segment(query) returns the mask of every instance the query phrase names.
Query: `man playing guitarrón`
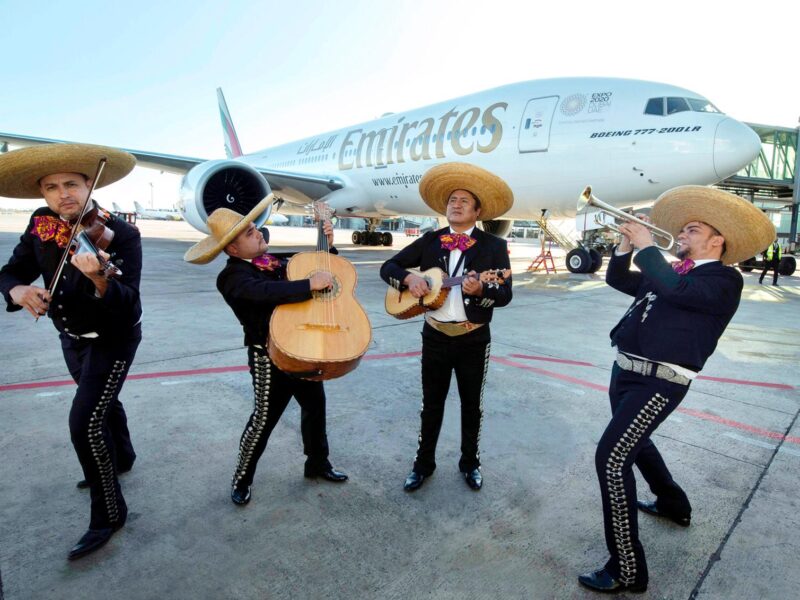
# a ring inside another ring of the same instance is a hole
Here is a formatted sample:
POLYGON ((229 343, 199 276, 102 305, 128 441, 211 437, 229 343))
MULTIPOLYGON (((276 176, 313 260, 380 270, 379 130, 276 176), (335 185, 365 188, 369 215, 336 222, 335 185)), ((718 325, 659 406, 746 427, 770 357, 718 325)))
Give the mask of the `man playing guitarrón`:
POLYGON ((416 459, 403 487, 410 492, 418 489, 436 468, 435 452, 444 414, 444 406, 454 370, 461 402, 461 454, 459 469, 471 489, 480 490, 483 480, 480 467, 479 443, 483 412, 483 395, 490 350, 490 323, 493 308, 507 305, 512 297, 510 277, 501 282, 481 282, 478 273, 493 269, 510 269, 506 242, 477 228, 476 221, 496 218, 509 210, 513 202, 512 191, 502 179, 478 167, 463 163, 446 163, 430 169, 420 181, 419 188, 423 199, 433 210, 448 217, 449 227, 425 234, 382 265, 380 274, 384 281, 398 290, 408 289, 414 297, 421 298, 429 292, 427 280, 407 269, 418 268, 423 271, 437 267, 452 275, 467 275, 460 286, 451 288, 444 306, 427 314, 422 333, 422 396, 421 423, 416 459))

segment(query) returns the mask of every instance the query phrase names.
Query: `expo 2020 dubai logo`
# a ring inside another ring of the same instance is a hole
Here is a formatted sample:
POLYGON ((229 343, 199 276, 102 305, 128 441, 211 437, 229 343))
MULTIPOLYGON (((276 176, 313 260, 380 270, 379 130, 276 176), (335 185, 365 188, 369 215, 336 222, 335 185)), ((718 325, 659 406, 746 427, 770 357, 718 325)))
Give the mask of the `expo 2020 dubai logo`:
POLYGON ((561 113, 566 116, 574 116, 582 111, 586 104, 586 96, 580 93, 576 93, 565 98, 562 103, 560 109, 561 113))

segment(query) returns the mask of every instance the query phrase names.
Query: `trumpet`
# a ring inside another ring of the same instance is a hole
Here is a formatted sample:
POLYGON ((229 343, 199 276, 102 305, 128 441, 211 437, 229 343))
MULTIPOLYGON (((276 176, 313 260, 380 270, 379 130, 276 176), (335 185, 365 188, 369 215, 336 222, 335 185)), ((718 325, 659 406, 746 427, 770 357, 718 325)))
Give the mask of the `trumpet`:
POLYGON ((670 233, 657 227, 652 224, 627 213, 600 200, 593 195, 591 186, 587 186, 579 197, 577 208, 579 213, 589 207, 593 207, 599 210, 595 215, 595 223, 618 233, 621 233, 616 220, 637 223, 644 226, 651 231, 654 239, 654 245, 661 250, 668 251, 674 246, 674 238, 670 233), (604 214, 610 215, 614 220, 608 222, 601 217, 604 214), (658 243, 660 239, 663 243, 658 243))

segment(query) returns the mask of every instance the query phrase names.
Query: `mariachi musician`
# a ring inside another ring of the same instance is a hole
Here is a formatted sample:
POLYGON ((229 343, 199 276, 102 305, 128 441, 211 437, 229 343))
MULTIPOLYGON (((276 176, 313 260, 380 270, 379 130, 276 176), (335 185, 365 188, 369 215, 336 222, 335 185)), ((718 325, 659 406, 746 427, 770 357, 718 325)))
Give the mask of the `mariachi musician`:
POLYGON ((648 226, 631 221, 618 226, 623 236, 610 261, 605 281, 612 287, 635 298, 633 302, 609 336, 617 351, 609 388, 612 417, 598 443, 595 460, 601 493, 606 544, 611 557, 601 569, 579 576, 579 583, 594 591, 606 593, 646 591, 649 576, 644 551, 638 536, 637 509, 683 526, 690 525, 692 508, 684 490, 676 483, 651 438, 657 427, 675 410, 689 390, 689 386, 709 358, 738 307, 743 286, 742 275, 730 265, 754 255, 774 238, 774 228, 762 211, 735 195, 703 186, 681 186, 661 194, 652 211, 653 224, 676 238, 678 262, 669 264, 654 243, 648 226), (632 465, 636 465, 656 499, 638 502, 632 465), (630 271, 633 260, 639 271, 630 271), (632 260, 634 247, 640 251, 632 260))
POLYGON ((142 257, 139 230, 99 208, 88 196, 100 161, 107 160, 97 187, 108 185, 127 175, 136 164, 132 154, 105 147, 75 144, 52 144, 13 151, 0 156, 0 197, 43 198, 48 206, 35 210, 10 259, 0 271, 0 288, 10 312, 25 309, 36 319, 47 314, 58 331, 67 368, 78 385, 69 416, 70 436, 85 478, 78 487, 90 487, 91 513, 89 528, 67 556, 74 560, 98 549, 125 523, 128 510, 116 475, 131 470, 136 456, 131 443, 126 414, 118 397, 141 339, 139 286, 142 257), (99 226, 106 238, 113 236, 105 252, 79 252, 66 259, 71 234, 90 225, 93 229, 99 226), (76 225, 88 201, 95 205, 86 218, 76 225), (118 265, 116 277, 109 277, 108 257, 118 265), (33 284, 41 275, 48 290, 33 284), (60 276, 55 280, 61 260, 65 260, 60 276))
POLYGON ((465 163, 451 162, 434 167, 425 174, 419 184, 420 194, 427 205, 447 218, 449 226, 422 236, 383 264, 379 273, 383 280, 398 290, 409 290, 414 297, 421 298, 430 291, 427 279, 407 270, 415 267, 423 271, 437 267, 452 276, 467 275, 460 286, 452 287, 442 308, 427 313, 422 332, 422 398, 421 421, 417 452, 412 470, 405 480, 404 489, 409 492, 417 490, 436 468, 435 452, 444 414, 444 406, 452 375, 455 370, 461 405, 461 456, 458 465, 467 485, 474 490, 480 490, 483 482, 480 459, 479 444, 483 413, 483 396, 491 342, 489 326, 494 308, 507 305, 512 297, 510 276, 501 282, 482 282, 478 273, 492 269, 508 269, 510 265, 506 241, 476 228, 476 221, 494 219, 509 210, 513 202, 513 194, 504 180, 479 167, 465 163))
MULTIPOLYGON (((210 215, 207 224, 211 234, 185 252, 184 260, 196 264, 207 264, 223 251, 229 257, 217 280, 217 288, 242 325, 254 392, 254 407, 240 440, 238 459, 231 486, 231 500, 238 505, 245 505, 251 500, 251 488, 258 462, 270 436, 293 395, 301 408, 301 431, 306 459, 304 473, 307 478, 319 478, 340 484, 348 480, 347 474, 333 468, 328 459, 329 450, 326 429, 326 398, 322 382, 294 378, 276 367, 271 361, 268 351, 269 325, 271 314, 278 305, 305 301, 312 298, 312 291, 329 289, 332 284, 331 274, 320 270, 309 278, 289 281, 286 276, 287 254, 267 255, 269 232, 267 228, 257 229, 254 222, 269 206, 273 198, 271 193, 244 216, 230 209, 219 208, 210 215)), ((333 246, 333 229, 328 220, 324 228, 331 254, 339 254, 333 246)))

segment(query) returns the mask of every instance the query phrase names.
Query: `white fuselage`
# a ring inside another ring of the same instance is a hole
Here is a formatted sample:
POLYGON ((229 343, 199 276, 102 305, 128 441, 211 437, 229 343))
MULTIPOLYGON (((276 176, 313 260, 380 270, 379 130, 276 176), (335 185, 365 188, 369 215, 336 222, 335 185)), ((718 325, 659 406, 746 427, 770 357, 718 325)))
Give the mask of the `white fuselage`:
POLYGON ((707 102, 700 94, 670 85, 633 80, 594 78, 566 78, 517 83, 368 122, 236 158, 258 169, 326 176, 344 183, 344 187, 329 194, 326 201, 342 216, 390 217, 403 214, 434 215, 418 194, 418 181, 429 168, 442 162, 461 161, 477 164, 503 177, 514 191, 515 203, 504 219, 536 219, 545 208, 550 216, 574 216, 578 197, 586 185, 592 185, 596 195, 612 205, 625 206, 652 200, 666 190, 681 184, 711 184, 734 174, 757 156, 761 140, 749 127, 719 112, 685 110, 671 114, 645 114, 647 103, 655 98, 693 99, 695 108, 707 102))

